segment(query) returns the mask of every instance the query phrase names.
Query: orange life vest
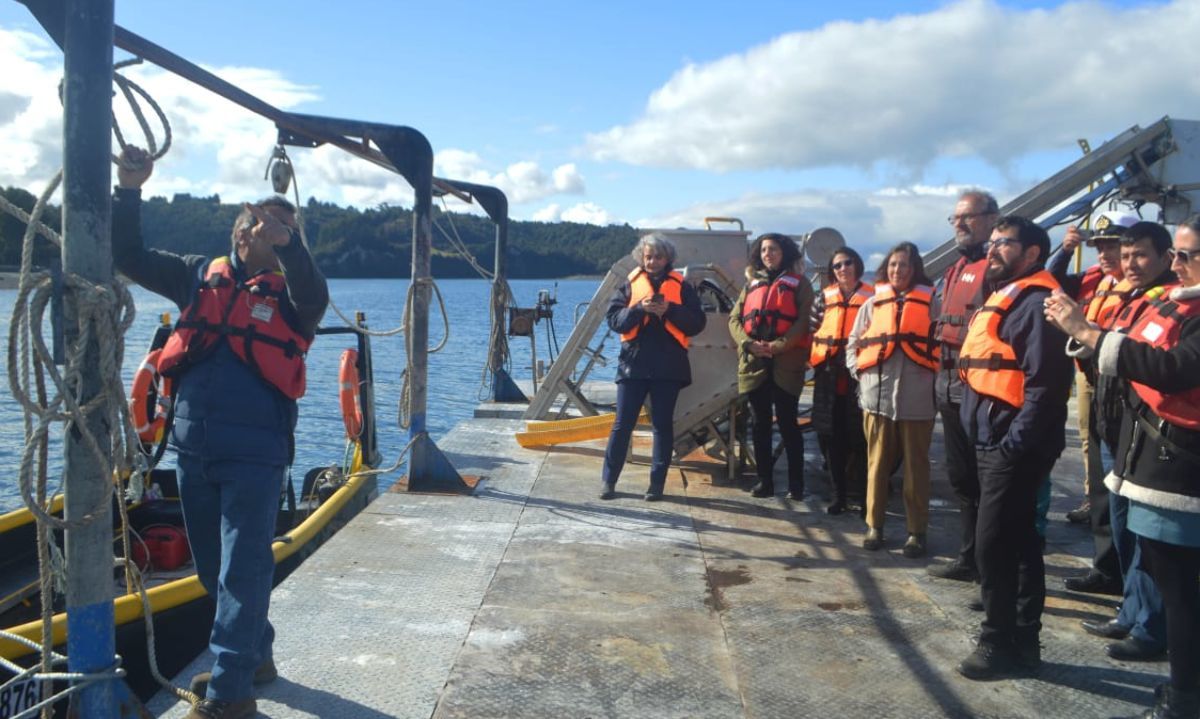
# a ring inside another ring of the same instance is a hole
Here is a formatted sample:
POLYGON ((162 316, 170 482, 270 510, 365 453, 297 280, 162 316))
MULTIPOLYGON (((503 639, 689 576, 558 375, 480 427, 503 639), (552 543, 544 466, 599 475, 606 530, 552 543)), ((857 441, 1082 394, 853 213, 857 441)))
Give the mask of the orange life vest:
POLYGON ((235 355, 249 366, 263 379, 291 399, 297 399, 305 393, 305 355, 312 341, 297 332, 288 324, 281 310, 287 301, 285 277, 280 272, 264 272, 240 282, 235 278, 232 265, 227 256, 211 260, 195 298, 183 312, 159 357, 158 368, 163 376, 176 377, 208 355, 224 337, 235 355))
MULTIPOLYGON (((1147 301, 1147 306, 1129 332, 1129 338, 1165 350, 1170 350, 1178 344, 1181 328, 1186 319, 1200 314, 1200 298, 1173 301, 1161 296, 1147 301)), ((1131 386, 1142 401, 1159 417, 1174 425, 1195 431, 1200 429, 1200 385, 1181 392, 1165 394, 1146 385, 1130 381, 1131 386)))
POLYGON ((857 358, 857 368, 859 372, 881 364, 890 357, 898 345, 911 360, 924 367, 936 371, 940 365, 940 347, 934 338, 934 325, 930 315, 930 306, 933 292, 931 287, 923 285, 914 286, 903 295, 897 295, 891 284, 880 284, 875 289, 873 310, 870 323, 859 343, 857 358))
POLYGON ((999 335, 999 327, 1020 295, 1029 288, 1040 287, 1051 290, 1060 289, 1059 282, 1045 269, 1012 282, 993 293, 972 318, 958 361, 961 379, 976 392, 1019 408, 1024 404, 1024 375, 1012 346, 1002 341, 999 335))
POLYGON ((1093 294, 1088 302, 1085 314, 1087 319, 1103 329, 1110 328, 1115 315, 1129 296, 1134 288, 1129 281, 1107 275, 1098 281, 1093 294))
POLYGON ((802 277, 786 272, 781 274, 772 282, 765 279, 757 279, 749 284, 742 307, 740 319, 743 329, 752 339, 768 341, 784 336, 798 319, 798 310, 795 299, 795 293, 801 282, 807 281, 802 277))
POLYGON ((810 365, 814 368, 839 355, 847 343, 847 338, 861 307, 874 293, 874 286, 860 281, 857 287, 848 299, 843 298, 840 288, 835 284, 824 289, 824 315, 821 324, 813 338, 810 354, 810 365))
MULTIPOLYGON (((642 268, 637 268, 628 275, 631 289, 628 307, 632 307, 638 304, 644 299, 651 297, 657 292, 661 293, 667 303, 682 305, 682 275, 676 271, 669 272, 656 292, 648 276, 642 268)), ((685 349, 689 346, 689 338, 664 316, 662 323, 667 332, 685 349)), ((646 314, 641 322, 629 331, 621 335, 622 341, 627 342, 634 340, 642 328, 651 322, 651 316, 646 314)))

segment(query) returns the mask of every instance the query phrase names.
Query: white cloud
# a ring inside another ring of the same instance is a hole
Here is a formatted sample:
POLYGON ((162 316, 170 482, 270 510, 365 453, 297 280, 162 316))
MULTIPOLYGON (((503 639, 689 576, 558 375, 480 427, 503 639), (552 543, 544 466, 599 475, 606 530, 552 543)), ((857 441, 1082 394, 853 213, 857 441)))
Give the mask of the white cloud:
POLYGON ((564 209, 558 203, 553 203, 534 212, 531 216, 531 220, 545 222, 555 222, 560 221, 602 225, 607 225, 619 222, 607 210, 592 202, 583 202, 564 209))
POLYGON ((573 162, 554 167, 548 174, 537 162, 526 160, 513 163, 499 173, 488 170, 486 161, 476 153, 459 149, 448 149, 437 152, 435 156, 435 175, 449 179, 460 180, 497 187, 505 193, 511 205, 535 202, 557 194, 584 194, 586 190, 584 178, 573 162))
POLYGON ((1200 77, 1185 68, 1200 66, 1200 45, 1193 40, 1200 25, 1200 2, 1185 0, 1125 9, 1098 2, 1076 2, 1045 10, 1006 10, 990 0, 963 0, 924 14, 855 22, 834 22, 812 31, 785 34, 761 46, 705 64, 687 64, 650 96, 641 118, 588 137, 587 146, 594 158, 651 166, 713 170, 820 167, 834 165, 899 168, 913 178, 935 158, 976 155, 1000 167, 1033 150, 1071 145, 1077 137, 1105 135, 1164 115, 1195 116, 1200 110, 1200 77))

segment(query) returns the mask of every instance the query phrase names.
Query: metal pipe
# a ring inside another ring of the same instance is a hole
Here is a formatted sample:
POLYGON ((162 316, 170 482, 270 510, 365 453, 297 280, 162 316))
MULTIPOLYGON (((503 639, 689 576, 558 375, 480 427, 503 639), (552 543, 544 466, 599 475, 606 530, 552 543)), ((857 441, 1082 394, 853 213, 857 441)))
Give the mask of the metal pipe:
MULTIPOLYGON (((64 272, 104 286, 112 280, 111 242, 110 155, 114 0, 66 0, 64 30, 64 181, 62 257, 64 272)), ((111 504, 112 478, 104 475, 77 430, 65 432, 65 517, 69 522, 100 506, 99 515, 87 525, 66 531, 68 643, 69 670, 73 672, 99 672, 111 666, 115 655, 111 504)), ((116 716, 113 681, 100 681, 80 691, 76 707, 80 716, 104 719, 116 716)), ((78 387, 72 387, 82 405, 102 393, 98 340, 94 334, 86 349, 78 387)), ((77 293, 67 290, 65 306, 69 347, 77 340, 80 309, 77 293)), ((114 429, 98 411, 83 420, 103 448, 114 429)))

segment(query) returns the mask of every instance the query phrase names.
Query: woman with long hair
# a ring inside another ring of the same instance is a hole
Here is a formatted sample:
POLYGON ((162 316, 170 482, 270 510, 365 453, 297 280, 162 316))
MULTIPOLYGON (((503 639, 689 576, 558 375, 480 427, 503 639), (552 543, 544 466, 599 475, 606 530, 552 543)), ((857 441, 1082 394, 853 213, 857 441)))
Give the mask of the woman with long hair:
POLYGON ((811 334, 809 325, 813 293, 810 283, 799 271, 801 253, 794 240, 784 234, 768 233, 758 237, 749 249, 746 283, 730 315, 730 332, 739 348, 738 381, 739 393, 747 396, 752 409, 754 454, 758 481, 751 491, 752 496, 762 498, 774 495, 773 469, 774 455, 772 445, 773 425, 778 425, 787 457, 789 497, 799 502, 804 495, 804 440, 797 422, 798 400, 804 386, 811 334))

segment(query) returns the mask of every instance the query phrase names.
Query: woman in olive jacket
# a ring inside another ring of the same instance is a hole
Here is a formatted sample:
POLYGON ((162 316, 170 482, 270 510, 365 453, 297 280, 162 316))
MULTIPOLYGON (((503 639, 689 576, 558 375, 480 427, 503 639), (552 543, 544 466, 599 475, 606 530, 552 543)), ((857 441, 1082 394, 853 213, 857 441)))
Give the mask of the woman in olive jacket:
POLYGON ((773 416, 779 427, 788 461, 788 497, 800 501, 804 493, 804 440, 797 423, 798 400, 804 386, 811 339, 810 316, 814 293, 808 280, 797 271, 802 260, 799 248, 789 236, 769 232, 757 238, 750 248, 746 273, 747 282, 730 315, 730 331, 739 349, 738 391, 748 397, 752 409, 754 454, 758 481, 750 493, 759 498, 774 496, 772 434, 773 416))

